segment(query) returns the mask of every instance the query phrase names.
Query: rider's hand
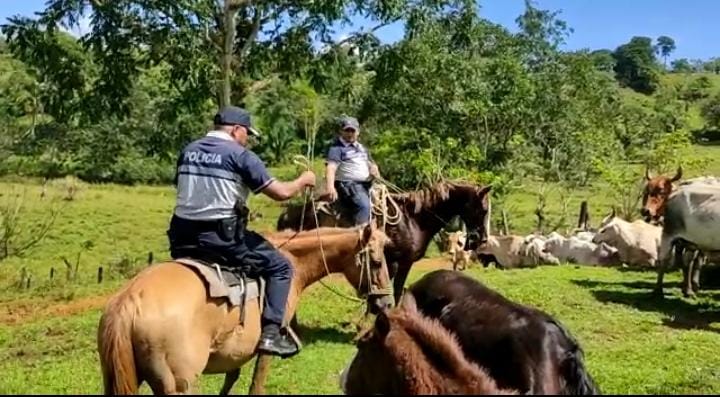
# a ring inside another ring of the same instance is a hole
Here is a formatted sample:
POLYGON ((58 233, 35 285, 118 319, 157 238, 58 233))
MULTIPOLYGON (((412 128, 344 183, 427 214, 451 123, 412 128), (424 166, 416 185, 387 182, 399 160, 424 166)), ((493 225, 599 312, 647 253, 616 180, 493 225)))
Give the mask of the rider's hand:
POLYGON ((313 171, 306 171, 301 174, 300 179, 301 183, 306 187, 314 187, 316 182, 316 177, 313 171))
POLYGON ((376 178, 379 178, 379 172, 378 168, 376 164, 370 164, 369 167, 369 171, 370 175, 376 178))
POLYGON ((337 200, 338 196, 336 189, 335 190, 334 186, 331 186, 327 188, 327 190, 328 198, 330 202, 333 202, 337 200))

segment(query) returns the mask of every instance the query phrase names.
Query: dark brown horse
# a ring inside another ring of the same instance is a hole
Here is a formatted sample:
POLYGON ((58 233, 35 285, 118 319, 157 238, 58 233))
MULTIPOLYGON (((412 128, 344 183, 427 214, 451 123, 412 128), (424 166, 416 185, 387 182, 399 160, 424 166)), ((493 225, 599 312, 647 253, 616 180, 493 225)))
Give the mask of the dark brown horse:
MULTIPOLYGON (((455 217, 459 216, 466 226, 468 234, 465 249, 475 249, 487 240, 490 205, 489 194, 492 186, 480 186, 466 183, 442 182, 422 190, 400 194, 390 194, 386 201, 390 217, 394 215, 391 201, 396 202, 400 210, 400 217, 397 224, 387 223, 385 232, 390 240, 385 249, 385 256, 390 274, 393 281, 395 303, 399 300, 404 285, 412 265, 424 256, 429 244, 437 233, 455 217)), ((302 212, 302 205, 288 207, 280 217, 277 226, 278 230, 292 229, 298 231, 302 212)), ((328 212, 318 210, 319 223, 323 226, 346 227, 350 225, 341 217, 328 216, 328 212)), ((316 225, 311 203, 307 203, 302 230, 314 229, 316 225)), ((382 219, 376 218, 379 226, 383 223, 382 219)))
POLYGON ((516 389, 522 394, 600 394, 599 389, 585 367, 582 348, 566 329, 555 319, 540 310, 513 302, 474 279, 461 273, 447 270, 429 272, 408 289, 416 299, 418 310, 425 315, 438 320, 447 328, 455 333, 466 356, 480 367, 485 368, 500 388, 516 389))
POLYGON ((430 319, 419 313, 411 293, 406 292, 397 308, 380 312, 376 319, 374 327, 362 335, 357 345, 357 353, 343 372, 340 381, 343 393, 353 395, 385 394, 400 395, 494 394, 518 394, 514 391, 501 389, 485 370, 465 357, 454 335, 440 324, 437 320, 430 319))

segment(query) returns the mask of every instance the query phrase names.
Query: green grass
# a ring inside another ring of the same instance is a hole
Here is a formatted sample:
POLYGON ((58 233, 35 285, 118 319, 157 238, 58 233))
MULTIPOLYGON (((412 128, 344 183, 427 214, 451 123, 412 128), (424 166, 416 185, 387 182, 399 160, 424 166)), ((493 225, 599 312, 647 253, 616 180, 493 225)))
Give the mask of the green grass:
MULTIPOLYGON (((118 288, 132 272, 146 265, 148 252, 152 252, 156 261, 168 258, 165 232, 174 201, 173 187, 98 185, 81 184, 72 201, 59 200, 64 209, 45 240, 21 257, 12 257, 0 262, 0 320, 16 313, 15 322, 0 321, 0 393, 88 394, 101 392, 101 380, 95 344, 95 335, 99 313, 97 306, 72 310, 61 309, 96 296, 105 296, 118 288), (66 281, 63 257, 74 264, 80 251, 78 279, 66 281), (16 284, 23 268, 33 275, 30 289, 19 288, 16 284), (99 265, 105 268, 105 280, 99 285, 95 276, 99 265), (49 280, 50 268, 55 268, 55 279, 49 280), (89 250, 82 247, 87 241, 93 242, 89 250)), ((584 267, 563 266, 518 270, 472 269, 468 272, 514 300, 544 309, 565 323, 582 343, 591 372, 606 393, 720 393, 719 359, 713 348, 720 344, 718 290, 704 289, 697 301, 679 298, 678 271, 667 276, 667 291, 673 293, 663 302, 649 298, 655 273, 584 267)), ((336 377, 353 354, 354 321, 358 320, 362 309, 316 284, 305 293, 298 311, 304 327, 304 352, 289 360, 275 360, 268 386, 268 393, 312 393, 329 394, 339 392, 336 377)), ((49 187, 45 198, 40 199, 41 185, 27 181, 0 182, 0 206, 19 193, 28 212, 20 214, 25 229, 41 221, 53 198, 67 195, 67 180, 57 180, 49 187)), ((537 184, 528 184, 508 198, 513 233, 528 233, 534 227, 537 184)), ((575 223, 580 200, 589 200, 593 225, 607 213, 613 201, 607 187, 600 185, 573 192, 569 219, 570 227, 575 223)), ((250 227, 261 232, 272 231, 281 207, 263 196, 253 196, 249 205, 263 216, 253 221, 250 227)), ((711 159, 704 168, 686 170, 686 177, 703 174, 720 175, 720 158, 717 147, 698 146, 694 155, 711 159)), ((222 383, 222 376, 203 376, 203 393, 216 393, 222 383)), ((548 216, 555 217, 561 212, 557 190, 548 196, 548 216)), ((252 368, 245 367, 235 392, 246 393, 252 368)), ((292 166, 272 171, 284 179, 297 175, 292 166)), ((428 270, 412 271, 409 283, 428 270)), ((348 284, 338 281, 338 287, 350 292, 348 284)))
MULTIPOLYGON (((700 392, 712 394, 720 392, 720 380, 717 369, 720 364, 715 348, 720 342, 718 291, 705 291, 695 303, 679 298, 677 283, 679 276, 675 273, 668 277, 668 291, 672 294, 663 302, 650 298, 649 293, 655 274, 601 268, 568 266, 506 271, 472 268, 467 272, 514 300, 541 308, 562 321, 578 339, 585 351, 588 368, 605 393, 675 394, 700 392)), ((93 310, 74 316, 27 322, 21 325, 0 327, 0 393, 88 394, 101 392, 101 380, 95 346, 95 332, 100 311, 93 310)), ((337 376, 353 354, 354 327, 348 323, 359 319, 360 309, 316 284, 304 296, 298 311, 303 328, 304 351, 294 358, 274 361, 267 388, 270 394, 338 394, 337 376)), ((217 393, 222 383, 222 375, 206 375, 201 378, 202 393, 217 393)), ((242 372, 235 393, 246 393, 252 369, 249 364, 242 372)), ((426 272, 413 271, 410 283, 426 272)), ((351 291, 344 282, 337 287, 351 291)), ((145 394, 151 393, 146 385, 141 391, 145 394)))

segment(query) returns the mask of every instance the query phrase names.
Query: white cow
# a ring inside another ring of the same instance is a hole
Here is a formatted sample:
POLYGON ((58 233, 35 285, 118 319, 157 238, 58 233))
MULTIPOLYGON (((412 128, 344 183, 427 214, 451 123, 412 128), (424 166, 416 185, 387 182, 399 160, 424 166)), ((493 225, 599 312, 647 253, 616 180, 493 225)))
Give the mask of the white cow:
POLYGON ((498 266, 505 268, 532 267, 544 264, 559 264, 559 261, 555 258, 542 251, 541 239, 527 239, 521 236, 511 235, 504 236, 489 236, 487 242, 477 249, 477 254, 483 255, 493 255, 497 262, 498 266))
MULTIPOLYGON (((663 296, 663 279, 664 273, 671 263, 672 250, 678 245, 701 251, 708 254, 720 251, 720 183, 704 183, 696 181, 693 184, 680 185, 677 190, 670 195, 666 203, 664 222, 662 229, 660 246, 658 252, 658 275, 654 293, 663 296)), ((685 284, 682 291, 687 294, 685 284)))
POLYGON ((632 222, 628 222, 616 216, 614 209, 612 213, 602 221, 602 225, 592 240, 595 244, 605 243, 618 249, 620 261, 633 266, 650 267, 654 267, 658 258, 658 249, 660 242, 661 228, 639 220, 632 222))
POLYGON ((589 265, 611 266, 619 263, 618 250, 604 243, 597 244, 574 236, 566 238, 558 234, 548 239, 545 243, 545 251, 565 262, 589 265))

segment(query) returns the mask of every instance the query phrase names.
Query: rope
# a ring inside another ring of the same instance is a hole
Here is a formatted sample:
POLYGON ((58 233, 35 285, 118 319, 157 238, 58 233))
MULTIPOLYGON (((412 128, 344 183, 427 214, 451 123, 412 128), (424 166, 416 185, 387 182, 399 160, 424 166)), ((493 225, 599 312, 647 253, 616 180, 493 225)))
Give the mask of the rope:
POLYGON ((373 202, 372 206, 372 214, 382 216, 383 222, 382 230, 386 232, 386 225, 397 225, 402 217, 402 213, 399 206, 389 193, 386 185, 374 185, 371 189, 371 198, 373 202), (394 215, 390 216, 389 217, 387 204, 389 201, 394 210, 394 215))
MULTIPOLYGON (((314 134, 312 138, 308 140, 308 156, 296 155, 293 161, 296 165, 303 167, 310 171, 314 156, 314 134)), ((319 226, 320 226, 315 203, 315 200, 310 199, 312 207, 316 228, 315 228, 321 252, 321 255, 326 272, 328 276, 331 274, 327 265, 325 252, 319 232, 319 226)), ((320 278, 319 282, 326 288, 337 295, 351 301, 364 303, 364 301, 355 297, 347 295, 325 283, 320 278)), ((312 190, 312 188, 306 188, 300 226, 298 232, 289 238, 288 241, 291 239, 303 230, 305 209, 312 190)))

